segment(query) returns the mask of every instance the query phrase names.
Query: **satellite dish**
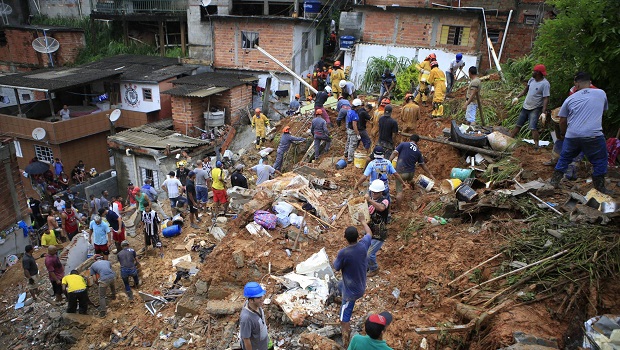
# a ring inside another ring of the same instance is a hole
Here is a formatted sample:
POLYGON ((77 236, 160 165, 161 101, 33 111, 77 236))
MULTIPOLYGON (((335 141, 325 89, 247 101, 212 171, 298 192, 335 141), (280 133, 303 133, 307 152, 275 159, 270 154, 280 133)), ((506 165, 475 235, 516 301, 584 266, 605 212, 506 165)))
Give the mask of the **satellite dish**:
POLYGON ((0 14, 3 15, 8 15, 12 14, 12 10, 11 6, 3 2, 1 3, 0 4, 0 14))
POLYGON ((119 109, 115 109, 114 112, 113 110, 109 116, 109 120, 113 123, 119 119, 121 115, 121 110, 119 109))
POLYGON ((44 139, 46 135, 46 130, 40 127, 36 127, 32 132, 32 136, 35 140, 39 141, 44 139))
POLYGON ((206 7, 210 5, 211 1, 212 0, 201 0, 201 6, 206 7))
POLYGON ((46 37, 39 37, 35 39, 32 43, 34 50, 40 53, 45 53, 47 54, 52 53, 58 50, 60 45, 58 41, 54 38, 45 36, 46 37))

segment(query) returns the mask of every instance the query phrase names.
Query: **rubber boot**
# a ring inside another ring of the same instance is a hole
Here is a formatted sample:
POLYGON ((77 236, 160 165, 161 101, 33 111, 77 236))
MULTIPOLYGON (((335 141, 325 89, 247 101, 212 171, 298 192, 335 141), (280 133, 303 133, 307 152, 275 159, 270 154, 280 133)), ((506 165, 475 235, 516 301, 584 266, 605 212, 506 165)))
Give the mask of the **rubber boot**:
POLYGON ((603 175, 599 176, 592 176, 593 183, 596 190, 604 194, 609 195, 614 195, 614 191, 609 189, 606 189, 605 184, 605 177, 606 176, 603 175))
POLYGON ((550 185, 557 189, 559 186, 560 182, 564 176, 564 173, 560 172, 562 171, 555 170, 551 179, 550 180, 550 185))

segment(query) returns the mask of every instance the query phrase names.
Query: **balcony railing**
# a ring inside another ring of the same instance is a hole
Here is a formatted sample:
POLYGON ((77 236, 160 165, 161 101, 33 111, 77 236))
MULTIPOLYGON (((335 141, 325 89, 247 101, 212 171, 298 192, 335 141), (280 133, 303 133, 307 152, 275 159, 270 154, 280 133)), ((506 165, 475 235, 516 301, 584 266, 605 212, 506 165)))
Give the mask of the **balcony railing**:
POLYGON ((188 8, 188 0, 91 0, 91 7, 95 13, 108 14, 123 14, 164 13, 185 13, 188 8))

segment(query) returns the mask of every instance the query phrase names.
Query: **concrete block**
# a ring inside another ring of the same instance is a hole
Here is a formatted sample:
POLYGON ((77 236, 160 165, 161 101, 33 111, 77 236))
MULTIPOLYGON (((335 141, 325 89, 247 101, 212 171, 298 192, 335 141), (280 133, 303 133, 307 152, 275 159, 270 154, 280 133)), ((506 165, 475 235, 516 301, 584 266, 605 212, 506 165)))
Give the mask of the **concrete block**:
POLYGON ((243 300, 239 301, 232 302, 228 300, 208 300, 205 311, 209 314, 216 315, 230 315, 235 314, 239 312, 243 306, 244 302, 243 300))
POLYGON ((555 191, 554 187, 548 184, 546 184, 540 188, 536 190, 536 195, 539 197, 546 197, 554 195, 555 191))
POLYGON ((238 250, 232 253, 233 261, 234 261, 237 268, 241 268, 245 265, 244 262, 244 254, 242 250, 238 250))
POLYGON ((207 294, 209 286, 207 282, 202 280, 198 280, 195 284, 196 290, 196 294, 198 295, 207 294))
POLYGON ((62 317, 64 323, 70 325, 75 324, 79 326, 86 326, 90 324, 91 324, 94 319, 91 315, 84 315, 76 313, 64 313, 63 312, 62 317))

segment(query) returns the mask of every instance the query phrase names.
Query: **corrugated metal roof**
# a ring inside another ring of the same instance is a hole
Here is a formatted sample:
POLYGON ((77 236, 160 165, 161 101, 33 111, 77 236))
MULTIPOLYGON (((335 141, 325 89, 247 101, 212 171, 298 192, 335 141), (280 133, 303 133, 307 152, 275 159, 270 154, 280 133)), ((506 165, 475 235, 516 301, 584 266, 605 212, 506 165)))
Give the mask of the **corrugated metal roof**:
POLYGON ((182 85, 163 92, 160 94, 166 94, 174 96, 195 97, 205 97, 213 95, 225 91, 230 89, 226 87, 211 87, 205 88, 200 86, 186 85, 182 85))
POLYGON ((230 88, 248 83, 259 79, 251 75, 230 73, 210 72, 203 73, 185 77, 178 79, 173 82, 176 85, 193 85, 205 87, 217 86, 218 87, 226 87, 230 88))
POLYGON ((83 85, 111 77, 120 76, 122 72, 78 67, 69 68, 64 67, 53 69, 41 69, 29 72, 0 76, 0 86, 4 87, 13 88, 41 90, 53 91, 83 85))
POLYGON ((121 55, 117 56, 105 58, 98 61, 83 65, 83 67, 118 71, 122 73, 121 79, 135 82, 150 83, 156 83, 181 75, 188 74, 199 67, 195 65, 181 65, 177 58, 172 58, 155 56, 133 55, 121 55))
POLYGON ((171 149, 186 148, 192 148, 209 144, 208 140, 202 140, 183 135, 167 128, 172 127, 172 119, 167 119, 156 122, 129 129, 108 137, 109 140, 128 147, 138 147, 156 149, 165 149, 169 144, 171 149))

